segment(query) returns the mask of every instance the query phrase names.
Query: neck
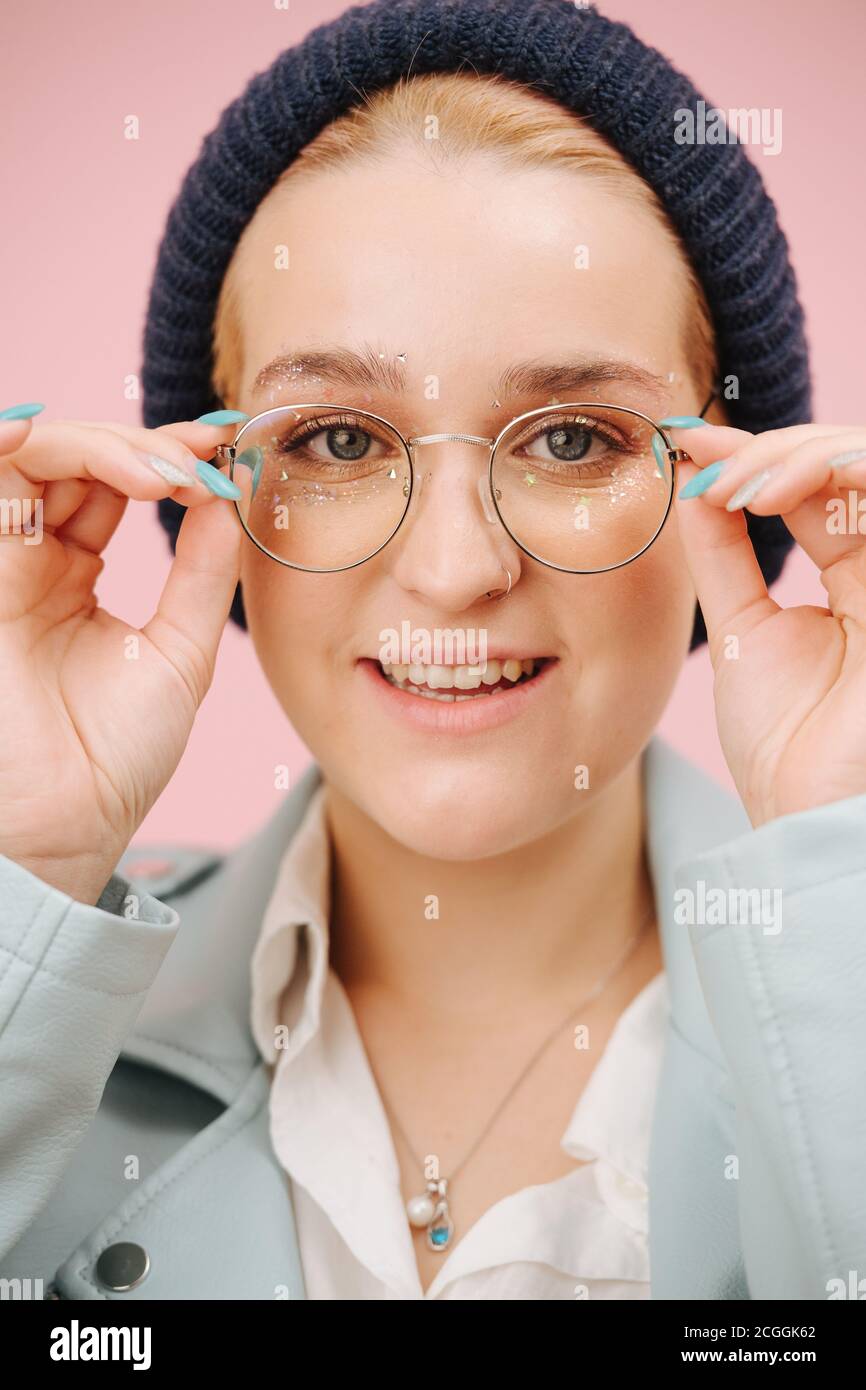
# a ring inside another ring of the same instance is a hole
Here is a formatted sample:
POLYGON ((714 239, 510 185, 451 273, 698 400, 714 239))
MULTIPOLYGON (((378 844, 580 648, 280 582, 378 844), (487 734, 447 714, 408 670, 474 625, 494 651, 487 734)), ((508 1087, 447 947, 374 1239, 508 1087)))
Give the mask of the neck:
POLYGON ((402 846, 328 783, 326 805, 333 850, 330 963, 347 989, 382 991, 427 1015, 432 1009, 452 1017, 499 1018, 512 1005, 525 1014, 528 998, 544 1001, 576 999, 613 965, 653 910, 653 888, 645 858, 641 763, 638 757, 609 785, 556 830, 504 855, 467 862, 434 860, 402 846), (438 898, 438 918, 428 915, 431 894, 438 898), (446 983, 435 1002, 430 996, 446 983))

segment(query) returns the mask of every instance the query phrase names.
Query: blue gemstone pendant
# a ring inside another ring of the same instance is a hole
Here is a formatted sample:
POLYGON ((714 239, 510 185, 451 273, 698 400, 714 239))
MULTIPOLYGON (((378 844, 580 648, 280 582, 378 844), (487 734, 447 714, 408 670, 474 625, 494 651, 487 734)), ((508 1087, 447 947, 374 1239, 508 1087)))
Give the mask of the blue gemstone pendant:
POLYGON ((432 1251, 441 1252, 447 1249, 453 1239, 454 1227, 450 1214, 447 1196, 447 1179, 442 1179, 437 1183, 428 1184, 432 1194, 438 1197, 432 1218, 427 1229, 427 1248, 432 1251))

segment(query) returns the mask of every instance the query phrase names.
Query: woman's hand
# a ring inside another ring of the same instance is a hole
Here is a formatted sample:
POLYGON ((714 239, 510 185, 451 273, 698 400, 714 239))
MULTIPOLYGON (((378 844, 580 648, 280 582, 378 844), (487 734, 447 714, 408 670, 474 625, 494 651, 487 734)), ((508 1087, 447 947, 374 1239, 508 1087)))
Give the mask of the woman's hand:
POLYGON ((735 783, 754 827, 773 818, 866 792, 866 428, 808 424, 754 435, 723 425, 671 431, 700 467, 679 465, 676 508, 682 540, 706 624, 714 670, 716 714, 721 743, 735 783), (762 515, 780 514, 793 536, 818 567, 829 605, 825 608, 809 605, 783 609, 770 597, 746 529, 743 500, 751 512, 762 515), (700 496, 682 498, 682 488, 710 464, 724 460, 724 465, 700 496), (749 497, 735 495, 751 480, 760 488, 749 497), (835 467, 832 462, 853 454, 864 456, 835 467))
POLYGON ((0 421, 0 781, 0 852, 80 901, 94 903, 137 828, 175 770, 212 677, 217 647, 237 581, 241 532, 231 503, 215 496, 196 475, 196 462, 233 437, 234 428, 190 421, 153 430, 106 423, 67 421, 31 425, 31 421, 0 421), (100 608, 93 588, 104 564, 101 554, 119 524, 130 498, 150 504, 170 495, 189 507, 179 534, 176 555, 154 616, 140 631, 100 608), (170 465, 159 473, 147 460, 148 454, 170 465))

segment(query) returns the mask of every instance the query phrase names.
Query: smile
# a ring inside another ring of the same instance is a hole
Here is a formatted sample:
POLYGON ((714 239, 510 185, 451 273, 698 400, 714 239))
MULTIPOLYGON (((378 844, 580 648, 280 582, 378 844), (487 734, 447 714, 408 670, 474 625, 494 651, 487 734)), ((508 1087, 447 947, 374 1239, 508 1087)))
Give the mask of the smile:
POLYGON ((532 680, 544 663, 544 658, 508 658, 488 660, 484 665, 394 665, 387 663, 378 663, 384 680, 397 689, 419 698, 449 703, 463 702, 489 697, 496 693, 513 689, 532 680))
POLYGON ((484 666, 400 664, 382 663, 378 658, 359 658, 356 669, 373 701, 384 716, 411 732, 449 738, 471 737, 491 732, 509 723, 532 717, 532 708, 557 691, 556 673, 562 662, 556 657, 509 656, 506 648, 495 658, 488 658, 484 666))

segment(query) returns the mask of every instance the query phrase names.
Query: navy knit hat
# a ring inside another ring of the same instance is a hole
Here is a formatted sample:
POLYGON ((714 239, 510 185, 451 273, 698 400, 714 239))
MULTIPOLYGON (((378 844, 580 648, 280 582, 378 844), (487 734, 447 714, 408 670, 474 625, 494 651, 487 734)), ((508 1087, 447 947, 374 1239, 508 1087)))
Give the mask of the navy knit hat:
MULTIPOLYGON (((388 88, 408 73, 475 71, 525 83, 589 120, 654 189, 687 249, 708 300, 716 335, 721 379, 737 377, 740 398, 724 401, 732 424, 756 433, 810 420, 811 390, 803 317, 785 239, 758 171, 739 144, 677 143, 673 137, 675 111, 696 111, 700 93, 663 55, 642 43, 629 28, 570 0, 375 0, 316 28, 297 46, 285 51, 228 106, 203 144, 170 211, 152 283, 144 336, 143 415, 147 428, 194 418, 223 404, 212 388, 212 330, 221 283, 242 231, 283 171, 323 128, 360 101, 359 92, 388 88)), ((780 518, 747 515, 747 525, 766 582, 777 579, 793 540, 780 518)), ((185 508, 166 498, 157 505, 173 549, 185 508)), ((697 609, 692 648, 706 640, 703 618, 697 609)), ((231 607, 234 620, 245 627, 240 588, 231 607)))

